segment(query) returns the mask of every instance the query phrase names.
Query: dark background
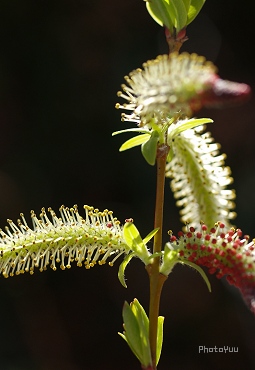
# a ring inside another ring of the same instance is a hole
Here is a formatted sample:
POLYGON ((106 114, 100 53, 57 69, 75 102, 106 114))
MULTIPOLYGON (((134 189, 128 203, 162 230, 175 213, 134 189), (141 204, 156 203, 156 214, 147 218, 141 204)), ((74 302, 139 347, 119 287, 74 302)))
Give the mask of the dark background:
MULTIPOLYGON (((112 209, 121 222, 132 216, 142 235, 146 235, 153 227, 155 168, 145 164, 138 148, 120 154, 117 149, 129 135, 112 137, 110 133, 129 126, 120 122, 120 112, 115 110, 116 96, 125 75, 145 61, 167 51, 163 30, 148 16, 143 0, 44 0, 0 0, 0 220, 3 228, 7 218, 18 219, 20 211, 28 215, 31 208, 40 213, 41 207, 51 207, 57 210, 61 204, 71 206, 87 204, 103 209, 112 209)), ((0 280, 1 314, 0 370, 52 370, 139 369, 139 364, 117 333, 122 330, 121 310, 124 301, 136 297, 148 308, 148 280, 142 264, 136 260, 126 270, 128 289, 124 289, 117 280, 118 263, 113 267, 96 267, 90 271, 73 266, 71 270, 40 273, 0 280)), ((213 292, 209 294, 204 283, 196 273, 188 268, 176 267, 166 283, 162 299, 161 313, 165 318, 163 355, 158 370, 195 369, 214 369, 234 370, 255 368, 255 319, 243 303, 238 291, 210 276, 213 292), (198 345, 238 347, 238 354, 198 354, 198 345)), ((188 29, 189 40, 182 49, 204 55, 218 66, 221 78, 254 84, 254 10, 252 1, 208 0, 203 11, 188 29)), ((237 226, 254 237, 255 194, 254 135, 255 111, 253 97, 247 104, 222 110, 203 110, 198 116, 214 118, 215 123, 209 127, 216 140, 222 144, 222 151, 228 153, 227 165, 232 168, 237 194, 237 226)), ((181 226, 171 193, 166 190, 165 231, 170 228, 176 232, 181 226)))

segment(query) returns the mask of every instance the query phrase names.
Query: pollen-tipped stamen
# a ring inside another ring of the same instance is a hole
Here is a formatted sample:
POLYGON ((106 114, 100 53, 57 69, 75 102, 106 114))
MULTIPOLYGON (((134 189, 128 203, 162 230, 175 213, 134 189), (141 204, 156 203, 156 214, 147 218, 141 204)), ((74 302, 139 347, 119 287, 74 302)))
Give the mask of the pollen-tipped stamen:
POLYGON ((111 266, 118 257, 130 251, 123 238, 123 232, 119 221, 113 215, 111 211, 105 210, 101 212, 97 209, 88 206, 84 206, 85 212, 85 219, 79 213, 76 205, 72 208, 60 206, 60 218, 50 207, 48 210, 51 217, 50 218, 43 207, 39 219, 36 215, 34 211, 31 210, 32 228, 29 227, 23 214, 21 214, 16 226, 12 220, 8 220, 9 225, 6 229, 6 232, 0 230, 0 272, 6 277, 21 274, 25 272, 34 273, 34 269, 38 268, 40 272, 46 270, 49 265, 55 271, 59 263, 61 269, 70 268, 74 260, 79 267, 83 265, 87 268, 93 267, 98 262, 100 266, 105 263, 107 259, 113 257, 110 262, 111 266))

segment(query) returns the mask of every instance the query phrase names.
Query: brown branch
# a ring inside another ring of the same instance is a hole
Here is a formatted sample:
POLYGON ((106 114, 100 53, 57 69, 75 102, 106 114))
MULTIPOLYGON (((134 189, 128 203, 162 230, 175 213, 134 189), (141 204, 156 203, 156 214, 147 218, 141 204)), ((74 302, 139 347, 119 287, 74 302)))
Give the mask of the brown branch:
MULTIPOLYGON (((156 360, 157 338, 159 307, 162 288, 167 277, 159 273, 160 257, 155 257, 150 265, 146 268, 150 278, 150 296, 149 319, 149 328, 150 344, 152 360, 152 367, 145 370, 156 370, 156 360)), ((164 197, 165 175, 166 158, 169 151, 169 146, 164 144, 163 144, 158 147, 157 156, 157 179, 156 198, 155 211, 154 228, 159 228, 159 230, 154 238, 153 254, 162 251, 162 237, 163 215, 164 197)))

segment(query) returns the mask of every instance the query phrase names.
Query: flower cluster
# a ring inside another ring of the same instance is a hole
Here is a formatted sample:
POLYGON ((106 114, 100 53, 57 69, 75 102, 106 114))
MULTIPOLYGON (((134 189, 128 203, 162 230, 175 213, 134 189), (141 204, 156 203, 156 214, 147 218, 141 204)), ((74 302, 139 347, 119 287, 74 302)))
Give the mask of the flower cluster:
POLYGON ((175 125, 171 125, 168 132, 169 144, 173 153, 173 157, 166 167, 166 176, 172 178, 171 184, 171 188, 177 201, 177 206, 181 207, 181 217, 183 222, 195 226, 199 225, 201 220, 210 227, 214 226, 215 220, 221 220, 226 223, 235 217, 235 213, 232 211, 234 207, 235 191, 227 189, 227 186, 232 183, 231 171, 229 167, 224 166, 225 154, 219 154, 219 144, 215 143, 209 132, 202 133, 203 127, 186 130, 173 138, 171 138, 171 131, 175 129, 175 125))
POLYGON ((215 274, 219 279, 225 276, 227 281, 240 289, 246 301, 255 314, 255 245, 254 240, 250 241, 247 235, 242 236, 242 230, 231 228, 228 231, 223 223, 218 222, 213 229, 209 229, 203 223, 198 231, 191 226, 187 233, 179 232, 177 237, 171 235, 170 240, 169 247, 178 252, 180 261, 190 261, 200 266, 204 266, 208 268, 210 274, 215 274))
POLYGON ((92 207, 84 206, 85 212, 85 219, 80 216, 77 206, 69 209, 63 206, 60 209, 60 219, 49 207, 50 219, 43 208, 39 219, 32 210, 31 215, 33 228, 29 227, 23 215, 16 225, 13 221, 8 220, 9 225, 6 229, 6 232, 0 230, 0 272, 5 277, 21 274, 25 272, 29 272, 33 274, 35 268, 39 268, 40 272, 46 270, 48 265, 54 270, 56 270, 56 263, 60 263, 60 269, 70 268, 73 261, 80 267, 84 264, 86 270, 98 263, 100 265, 104 264, 109 257, 111 267, 115 261, 120 255, 129 253, 130 250, 123 238, 123 229, 117 219, 113 217, 112 212, 107 210, 100 212, 92 207))
POLYGON ((124 98, 128 103, 122 105, 118 104, 115 107, 133 111, 131 114, 122 113, 122 120, 136 122, 140 127, 149 124, 153 119, 156 124, 163 124, 179 111, 188 116, 196 109, 200 108, 199 95, 205 90, 209 89, 216 77, 216 69, 212 63, 206 61, 205 58, 194 54, 185 53, 181 54, 174 53, 169 55, 158 56, 155 60, 151 60, 143 64, 143 69, 137 69, 124 78, 129 86, 123 84, 122 87, 123 92, 118 92, 118 96, 124 98))
POLYGON ((169 55, 163 55, 159 56, 154 60, 150 60, 143 64, 143 69, 137 69, 130 73, 125 79, 127 83, 122 85, 122 91, 118 91, 118 96, 123 98, 128 102, 124 104, 116 104, 116 108, 132 111, 130 114, 122 113, 122 121, 136 122, 139 127, 147 125, 150 129, 150 123, 155 123, 162 126, 178 113, 190 117, 192 113, 197 111, 203 106, 219 106, 243 100, 249 97, 251 90, 249 86, 245 84, 231 82, 220 79, 216 72, 216 67, 210 62, 206 61, 204 57, 193 54, 184 53, 180 54, 176 53, 172 53, 169 55))

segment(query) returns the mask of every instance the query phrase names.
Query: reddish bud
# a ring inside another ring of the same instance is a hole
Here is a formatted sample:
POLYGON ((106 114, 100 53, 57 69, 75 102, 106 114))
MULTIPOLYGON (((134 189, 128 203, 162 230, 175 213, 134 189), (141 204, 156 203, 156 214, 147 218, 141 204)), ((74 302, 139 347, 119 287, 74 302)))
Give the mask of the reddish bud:
POLYGON ((211 88, 202 93, 201 100, 202 98, 202 105, 209 108, 219 108, 227 106, 230 106, 234 104, 248 100, 251 94, 251 88, 246 84, 233 82, 221 79, 217 75, 212 83, 211 88))

